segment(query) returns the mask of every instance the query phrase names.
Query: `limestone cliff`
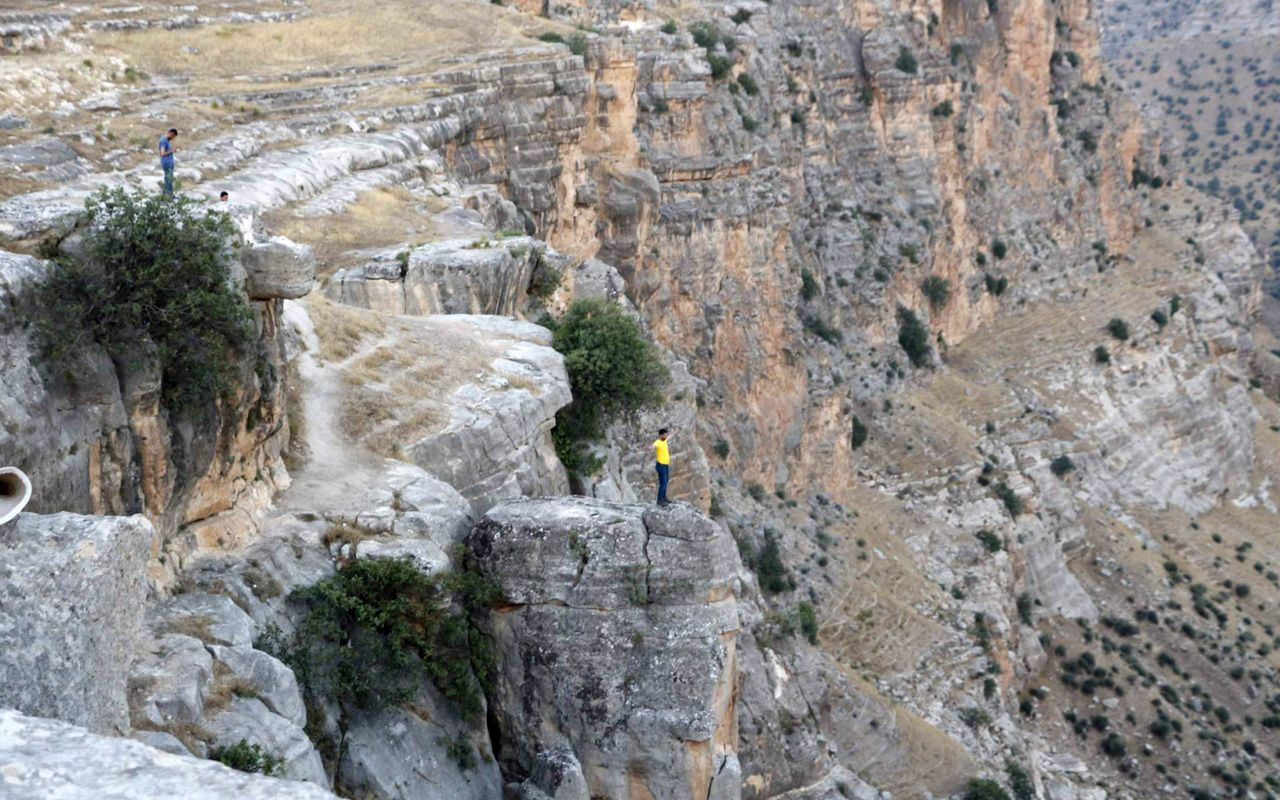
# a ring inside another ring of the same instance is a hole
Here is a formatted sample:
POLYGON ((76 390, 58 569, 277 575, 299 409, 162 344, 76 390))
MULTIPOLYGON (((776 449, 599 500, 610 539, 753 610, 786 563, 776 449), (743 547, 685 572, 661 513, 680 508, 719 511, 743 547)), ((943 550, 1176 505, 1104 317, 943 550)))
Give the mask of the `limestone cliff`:
MULTIPOLYGON (((1101 63, 1095 4, 1082 0, 782 0, 669 6, 624 2, 430 4, 313 2, 196 9, 172 30, 150 8, 78 9, 22 23, 39 61, 0 95, 29 109, 0 119, 6 142, 0 233, 14 252, 75 246, 74 213, 95 186, 153 182, 150 158, 115 141, 152 125, 156 107, 199 125, 179 164, 185 190, 256 207, 239 264, 257 313, 258 353, 245 357, 240 393, 208 420, 174 421, 156 407, 154 379, 103 359, 91 385, 65 386, 42 370, 16 309, 45 262, 19 254, 0 259, 0 355, 7 378, 0 455, 30 469, 43 493, 33 511, 144 512, 155 525, 150 576, 157 587, 144 608, 102 610, 133 663, 80 626, 68 629, 105 687, 77 717, 67 707, 87 689, 0 658, 14 682, 5 702, 103 730, 125 728, 154 747, 204 756, 243 737, 267 744, 288 777, 371 798, 952 797, 978 776, 1048 800, 1266 793, 1275 785, 1277 650, 1270 610, 1280 598, 1273 487, 1280 478, 1280 413, 1255 334, 1262 263, 1225 207, 1177 183, 1180 167, 1133 110, 1101 63), (499 586, 501 599, 480 615, 499 655, 484 722, 461 718, 431 686, 378 714, 354 714, 306 689, 264 632, 296 629, 290 590, 333 577, 354 558, 405 557, 427 575, 467 564, 499 586), (597 448, 605 467, 572 483, 550 449, 549 426, 570 396, 564 365, 534 321, 581 297, 603 297, 641 318, 675 377, 666 404, 615 423, 597 448), (647 510, 652 428, 675 427, 676 495, 696 505, 647 510), (105 115, 101 128, 57 135, 68 107, 105 115), (377 34, 387 52, 350 49, 351 31, 377 34), (286 482, 279 455, 288 436, 294 486, 265 508, 286 482), (309 258, 324 284, 307 298, 309 258)), ((108 598, 136 596, 143 559, 113 548, 146 532, 141 521, 66 521, 34 514, 20 525, 43 542, 0 586, 47 596, 92 581, 108 598), (68 564, 63 585, 34 577, 49 564, 68 564), (83 553, 62 532, 110 542, 83 553)), ((60 603, 35 599, 40 632, 68 618, 60 603)))

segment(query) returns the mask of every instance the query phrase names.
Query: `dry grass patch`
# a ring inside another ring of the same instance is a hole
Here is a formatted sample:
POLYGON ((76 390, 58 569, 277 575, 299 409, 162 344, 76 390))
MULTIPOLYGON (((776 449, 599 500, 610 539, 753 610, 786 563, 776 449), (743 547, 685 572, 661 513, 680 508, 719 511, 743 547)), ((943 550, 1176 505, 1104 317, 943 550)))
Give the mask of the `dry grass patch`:
POLYGON ((229 706, 235 697, 257 697, 259 693, 259 687, 252 682, 234 675, 225 663, 214 660, 213 665, 213 680, 208 691, 204 696, 204 709, 206 713, 215 713, 223 710, 229 706))
POLYGON ((125 58, 147 73, 157 75, 188 74, 195 76, 193 91, 204 92, 234 89, 259 89, 264 81, 276 79, 303 86, 310 80, 331 80, 324 77, 310 78, 306 75, 321 65, 336 67, 383 64, 418 70, 431 67, 452 56, 526 46, 529 41, 520 33, 527 20, 514 11, 482 2, 417 3, 410 0, 380 0, 374 4, 357 0, 312 0, 307 15, 291 21, 208 26, 173 31, 153 29, 100 34, 94 41, 100 51, 125 58))
POLYGON ((282 210, 265 216, 270 227, 292 240, 310 245, 315 253, 319 275, 327 277, 346 264, 342 257, 354 251, 388 247, 433 238, 433 228, 427 215, 443 209, 443 201, 420 201, 407 190, 399 187, 374 189, 361 193, 356 201, 341 213, 319 217, 302 217, 282 210))
POLYGON ((912 672, 927 651, 949 635, 946 629, 917 610, 918 606, 939 602, 941 590, 915 567, 915 556, 903 540, 904 534, 918 530, 922 521, 902 511, 894 499, 857 487, 839 501, 860 511, 857 518, 828 528, 840 558, 833 563, 845 565, 833 576, 834 584, 819 605, 819 639, 824 650, 848 667, 883 675, 912 672))
POLYGON ((323 298, 315 297, 306 301, 307 309, 315 327, 320 346, 319 359, 325 362, 343 361, 351 357, 365 344, 376 338, 383 338, 387 332, 387 319, 376 312, 335 304, 323 298))
POLYGON ((347 389, 342 399, 339 421, 343 434, 380 455, 397 457, 402 447, 413 444, 448 422, 452 394, 463 384, 482 381, 494 358, 504 350, 507 343, 479 341, 473 328, 444 318, 397 318, 386 342, 354 359, 342 369, 342 380, 347 389))
POLYGON ((216 641, 210 630, 213 620, 205 615, 193 615, 170 621, 165 627, 165 633, 186 635, 200 640, 205 643, 210 643, 216 641))

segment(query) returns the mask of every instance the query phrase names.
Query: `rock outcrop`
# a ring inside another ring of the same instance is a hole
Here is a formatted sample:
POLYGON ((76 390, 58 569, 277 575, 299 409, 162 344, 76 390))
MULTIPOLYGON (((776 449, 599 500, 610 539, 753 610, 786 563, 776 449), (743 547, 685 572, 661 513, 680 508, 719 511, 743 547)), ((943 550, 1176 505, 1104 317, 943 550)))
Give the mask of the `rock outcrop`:
POLYGON ((319 787, 236 771, 215 762, 162 751, 128 739, 99 736, 69 724, 26 716, 11 710, 0 710, 0 764, 4 765, 0 788, 4 796, 16 800, 75 800, 92 797, 142 798, 147 797, 179 797, 191 800, 224 800, 231 797, 247 800, 333 800, 334 794, 319 787))
POLYGON ((32 512, 63 510, 97 514, 144 514, 157 528, 149 576, 158 586, 173 583, 185 557, 199 547, 229 546, 248 533, 273 492, 289 483, 279 453, 289 437, 284 400, 285 347, 278 300, 251 303, 256 337, 251 351, 239 354, 234 392, 194 417, 177 418, 161 404, 161 373, 150 358, 112 359, 104 349, 89 342, 78 352, 75 369, 55 368, 44 359, 34 320, 40 315, 35 292, 51 262, 0 251, 0 369, 5 374, 0 400, 6 423, 0 431, 0 452, 33 478, 32 512))
POLYGON ((500 661, 491 703, 500 736, 498 755, 511 776, 537 774, 548 750, 567 746, 579 762, 590 796, 667 798, 737 797, 740 790, 735 709, 737 611, 733 592, 739 565, 732 541, 723 530, 685 504, 656 509, 576 499, 507 501, 491 508, 467 541, 482 573, 499 583, 505 604, 490 617, 500 661))
POLYGON ((335 301, 395 314, 474 314, 512 316, 524 305, 526 288, 545 250, 545 244, 528 237, 519 236, 514 238, 435 241, 409 251, 406 259, 371 263, 361 267, 337 271, 329 283, 325 293, 335 301))
POLYGON ((129 727, 126 688, 129 665, 143 642, 142 608, 146 593, 146 559, 152 545, 153 529, 143 518, 87 517, 64 513, 48 516, 21 513, 16 521, 0 526, 0 673, 0 707, 13 708, 30 715, 56 718, 98 733, 124 733, 129 727))

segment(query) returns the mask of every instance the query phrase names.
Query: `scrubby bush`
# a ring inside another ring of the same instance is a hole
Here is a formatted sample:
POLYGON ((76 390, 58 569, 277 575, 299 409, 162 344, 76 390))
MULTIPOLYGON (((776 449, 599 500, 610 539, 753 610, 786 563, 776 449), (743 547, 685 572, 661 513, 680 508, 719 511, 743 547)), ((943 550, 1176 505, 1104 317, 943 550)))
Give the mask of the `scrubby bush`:
POLYGON ((989 273, 984 273, 984 282, 987 292, 995 296, 1000 296, 1008 289, 1008 277, 997 277, 989 273))
POLYGON ((1107 324, 1106 328, 1110 335, 1115 339, 1119 341, 1124 341, 1128 339, 1130 335, 1129 327, 1123 319, 1117 317, 1110 320, 1107 324))
POLYGON ((1034 784, 1028 772, 1013 760, 1006 761, 1006 771, 1009 781, 1009 785, 1015 800, 1035 800, 1036 796, 1034 784))
POLYGON ((197 201, 186 197, 170 198, 105 188, 90 196, 85 203, 85 237, 76 257, 61 257, 42 285, 37 302, 42 311, 40 332, 49 360, 65 365, 74 376, 77 360, 87 345, 100 345, 118 360, 134 363, 153 356, 160 366, 162 399, 169 408, 180 411, 211 402, 231 390, 237 373, 237 357, 245 352, 254 333, 248 303, 228 281, 228 245, 233 241, 234 227, 225 213, 204 210, 197 201))
POLYGON ((712 79, 719 80, 726 76, 731 70, 734 62, 731 58, 707 51, 706 57, 711 73, 712 79))
POLYGON ((853 415, 851 422, 851 448, 855 450, 862 446, 868 440, 869 432, 866 426, 857 415, 853 415))
POLYGON ((1021 621, 1028 626, 1034 626, 1034 616, 1033 614, 1034 602, 1031 596, 1028 592, 1021 592, 1016 599, 1016 610, 1021 621))
POLYGON ((255 743, 250 743, 244 737, 233 745, 214 747, 209 750, 209 758, 241 772, 272 776, 277 775, 284 762, 283 758, 267 750, 255 743))
POLYGON ((922 291, 928 301, 934 309, 944 307, 950 299, 950 284, 948 280, 940 276, 930 275, 923 280, 921 286, 922 291))
POLYGON ((819 292, 819 287, 811 271, 807 269, 802 269, 801 274, 801 296, 804 301, 808 302, 815 298, 819 292))
POLYGON ((425 575, 410 559, 368 558, 354 560, 332 577, 291 592, 288 602, 302 609, 302 619, 291 641, 270 648, 291 666, 309 695, 337 700, 343 707, 374 710, 409 700, 426 679, 468 720, 483 712, 483 693, 496 663, 491 641, 473 624, 467 611, 454 611, 450 605, 455 598, 466 608, 478 609, 494 603, 499 590, 472 572, 425 575))
POLYGON ((759 86, 753 77, 747 73, 743 72, 737 76, 737 83, 748 96, 755 96, 759 94, 759 86))
POLYGON ((1050 463, 1050 468, 1052 473, 1060 479, 1075 469, 1075 464, 1068 454, 1062 454, 1055 458, 1050 463))
POLYGON ((714 452, 719 458, 723 459, 727 458, 730 453, 730 445, 725 439, 721 438, 716 441, 713 448, 714 452))
POLYGON ((1127 744, 1125 738, 1118 733, 1112 732, 1105 736, 1101 743, 1101 747, 1104 753, 1113 758, 1119 758, 1125 755, 1127 748, 1127 744))
POLYGON ((950 117, 954 112, 953 105, 950 100, 945 100, 934 106, 931 112, 933 116, 943 118, 950 117))
POLYGON ((587 443, 602 436, 608 424, 618 417, 661 403, 669 374, 656 349, 645 337, 639 323, 618 306, 599 299, 574 300, 553 330, 553 347, 564 356, 574 401, 557 413, 553 436, 558 454, 567 468, 578 473, 592 473, 600 467, 587 451, 587 443))
POLYGON ((1105 365, 1110 364, 1111 358, 1108 348, 1102 345, 1098 345, 1093 352, 1093 358, 1096 364, 1105 365))
POLYGON ((572 33, 565 41, 570 51, 575 55, 581 56, 585 55, 588 45, 588 39, 584 33, 572 33))
POLYGON ((961 719, 968 726, 975 729, 985 727, 991 723, 991 717, 985 710, 975 707, 967 707, 962 709, 958 712, 961 719))
POLYGON ((898 343, 906 353, 913 366, 921 367, 930 363, 932 352, 929 330, 914 312, 909 309, 900 306, 897 311, 897 316, 899 324, 898 343))
POLYGON ((1000 481, 993 489, 995 494, 1002 502, 1011 516, 1016 518, 1024 511, 1024 503, 1022 499, 1016 495, 1012 488, 1008 486, 1006 482, 1000 481))
POLYGON ((1157 328, 1162 330, 1168 323, 1168 317, 1162 309, 1156 309, 1152 312, 1151 317, 1152 321, 1157 325, 1157 328))
POLYGON ((795 583, 781 558, 781 551, 777 536, 771 529, 765 529, 764 544, 759 550, 752 566, 756 574, 761 587, 767 593, 774 594, 795 588, 795 583))
POLYGON ((1002 538, 988 529, 981 529, 975 535, 989 553, 995 553, 1005 549, 1005 544, 1002 538))
POLYGON ((899 70, 905 73, 914 74, 918 72, 918 61, 909 48, 904 45, 900 47, 898 55, 895 61, 895 67, 899 70))
POLYGON ((803 636, 813 645, 818 645, 818 624, 815 610, 812 604, 808 602, 802 602, 797 605, 796 614, 799 629, 803 636))
POLYGON ((802 323, 805 330, 832 345, 840 344, 842 340, 842 333, 820 316, 816 314, 807 314, 802 318, 802 323))
POLYGON ((545 301, 553 295, 563 280, 563 271, 558 268, 544 257, 539 256, 532 272, 527 290, 528 295, 538 300, 545 301))
POLYGON ((677 33, 679 29, 676 21, 672 19, 668 19, 663 24, 660 29, 664 34, 673 35, 677 33))
POLYGON ((999 239, 995 239, 992 244, 992 254, 997 259, 1004 259, 1006 256, 1008 251, 1007 244, 999 239))
POLYGON ((968 782, 964 800, 1011 800, 1008 794, 995 780, 974 778, 968 782))

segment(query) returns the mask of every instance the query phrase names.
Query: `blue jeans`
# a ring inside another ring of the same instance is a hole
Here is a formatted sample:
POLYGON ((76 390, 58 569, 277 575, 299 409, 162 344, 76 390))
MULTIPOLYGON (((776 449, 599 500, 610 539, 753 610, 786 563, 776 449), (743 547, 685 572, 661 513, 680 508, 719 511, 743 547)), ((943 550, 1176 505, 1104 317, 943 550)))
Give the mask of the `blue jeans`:
POLYGON ((174 193, 173 176, 173 172, 174 168, 172 164, 167 165, 162 165, 163 175, 163 194, 167 197, 173 197, 174 193))
POLYGON ((657 463, 656 468, 658 479, 658 489, 657 502, 662 503, 668 502, 666 494, 669 477, 669 465, 665 464, 657 463))

